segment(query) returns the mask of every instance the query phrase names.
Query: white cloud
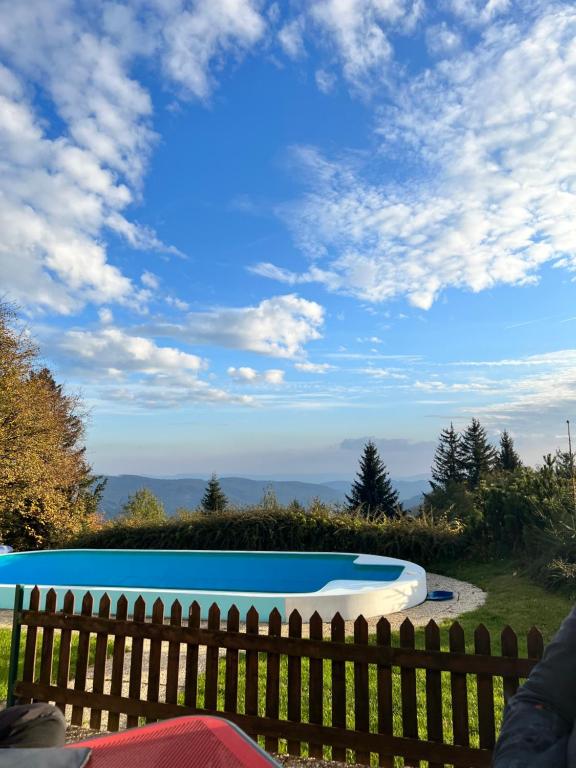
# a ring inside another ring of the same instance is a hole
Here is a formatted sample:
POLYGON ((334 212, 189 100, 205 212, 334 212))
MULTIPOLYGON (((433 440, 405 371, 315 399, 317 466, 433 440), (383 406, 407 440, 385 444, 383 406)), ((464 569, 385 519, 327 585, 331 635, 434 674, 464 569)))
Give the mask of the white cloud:
POLYGON ((109 258, 105 243, 109 231, 120 235, 133 247, 168 250, 152 232, 125 217, 127 207, 140 196, 143 178, 156 137, 151 129, 152 106, 148 91, 131 75, 135 62, 145 56, 161 61, 172 80, 188 94, 207 99, 213 84, 210 67, 221 68, 223 55, 237 57, 260 38, 265 24, 251 0, 197 0, 192 9, 184 0, 140 0, 132 6, 108 2, 87 6, 73 0, 27 0, 26 4, 0 0, 0 55, 5 65, 0 65, 0 277, 3 290, 23 304, 47 308, 55 312, 71 313, 87 302, 140 304, 147 299, 109 258))
POLYGON ((335 368, 335 366, 325 363, 300 362, 294 364, 295 369, 299 371, 304 373, 319 374, 323 374, 335 368))
POLYGON ((189 308, 189 304, 186 302, 176 297, 167 296, 165 299, 166 303, 170 306, 181 311, 187 311, 189 308))
POLYGON ((536 21, 526 30, 510 25, 494 28, 474 51, 448 59, 435 71, 416 79, 398 98, 399 107, 387 115, 379 130, 384 143, 381 151, 420 159, 414 178, 378 183, 365 179, 356 168, 339 161, 330 162, 312 149, 300 149, 299 157, 313 181, 312 189, 301 201, 284 210, 301 246, 310 254, 314 265, 300 276, 265 263, 255 269, 290 284, 317 280, 329 289, 375 303, 404 295, 415 306, 428 309, 444 288, 451 286, 477 292, 499 284, 520 285, 537 280, 539 270, 547 261, 570 270, 576 269, 576 69, 576 9, 562 6, 536 21))
POLYGON ((227 370, 228 375, 232 378, 237 381, 244 382, 253 382, 257 380, 259 376, 259 372, 252 368, 244 366, 245 367, 229 367, 227 370))
POLYGON ((511 0, 448 0, 447 7, 456 17, 461 19, 472 26, 481 26, 491 21, 509 10, 511 4, 511 0))
POLYGON ((336 84, 336 77, 331 73, 324 69, 318 69, 315 73, 315 80, 318 88, 322 93, 327 94, 333 91, 336 84))
POLYGON ((207 366, 200 356, 187 353, 173 347, 159 347, 147 338, 131 335, 120 329, 114 328, 105 328, 97 331, 83 331, 75 330, 66 332, 60 344, 60 349, 80 364, 88 364, 98 369, 112 368, 126 372, 137 371, 152 374, 180 371, 198 372, 207 366))
POLYGON ((273 385, 280 385, 284 383, 285 372, 280 369, 270 369, 260 372, 250 367, 229 367, 227 370, 228 375, 237 382, 248 383, 265 383, 273 385))
POLYGON ((108 308, 104 307, 99 310, 98 315, 101 323, 105 325, 110 325, 113 321, 113 315, 112 311, 108 308))
POLYGON ((283 50, 290 58, 295 59, 301 58, 305 55, 305 51, 303 38, 304 26, 304 17, 297 17, 297 18, 285 24, 280 30, 278 34, 278 39, 283 50))
POLYGON ((205 99, 209 97, 214 85, 210 70, 211 65, 226 56, 238 57, 258 41, 264 33, 265 23, 257 9, 258 3, 251 0, 199 0, 191 7, 182 0, 171 2, 155 1, 154 6, 163 9, 162 31, 165 45, 162 56, 165 68, 169 76, 198 98, 205 99))
POLYGON ((448 26, 446 22, 441 23, 430 27, 426 30, 426 44, 429 52, 435 56, 443 56, 448 54, 452 54, 460 48, 461 44, 461 38, 459 32, 448 26))
POLYGON ((257 306, 240 308, 221 308, 206 312, 188 314, 186 326, 180 331, 192 341, 257 352, 277 357, 290 358, 302 355, 304 351, 304 345, 313 340, 321 338, 321 329, 324 319, 324 309, 318 303, 301 298, 292 293, 263 300, 257 306))
POLYGON ((369 77, 381 74, 389 65, 393 56, 393 49, 389 39, 390 31, 409 31, 420 16, 423 6, 420 0, 315 0, 308 5, 307 12, 336 53, 342 65, 342 70, 345 78, 356 87, 364 88, 369 77))
POLYGON ((153 290, 157 290, 160 284, 160 280, 158 276, 146 270, 141 277, 141 282, 148 288, 153 290))
POLYGON ((132 408, 173 408, 196 402, 248 405, 254 404, 253 398, 245 395, 236 395, 202 380, 199 376, 207 367, 207 362, 200 357, 173 347, 158 346, 148 339, 117 328, 108 327, 95 331, 67 331, 62 339, 54 343, 53 353, 60 365, 60 369, 66 371, 71 378, 80 373, 83 387, 87 392, 87 402, 96 402, 101 411, 110 411, 111 403, 122 403, 132 408))

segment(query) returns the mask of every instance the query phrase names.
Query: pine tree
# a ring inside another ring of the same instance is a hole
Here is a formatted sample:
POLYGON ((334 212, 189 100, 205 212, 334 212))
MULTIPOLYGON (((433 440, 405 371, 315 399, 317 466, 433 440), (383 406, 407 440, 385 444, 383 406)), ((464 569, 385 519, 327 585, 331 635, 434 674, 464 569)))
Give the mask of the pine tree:
POLYGON ((504 430, 501 435, 500 442, 500 449, 497 460, 497 467, 504 471, 514 471, 523 465, 518 454, 515 450, 513 440, 507 430, 504 430))
POLYGON ((162 502, 147 488, 143 487, 128 497, 128 501, 123 505, 121 514, 116 519, 118 524, 136 527, 150 525, 158 525, 166 522, 167 518, 162 502))
POLYGON ((370 440, 365 446, 363 453, 360 459, 360 469, 357 475, 358 479, 352 484, 351 494, 346 496, 349 511, 353 512, 358 511, 365 517, 372 519, 379 519, 396 517, 400 510, 398 494, 393 488, 386 468, 379 456, 376 445, 370 440))
POLYGON ((212 474, 207 486, 203 497, 201 503, 202 510, 205 512, 218 512, 222 511, 226 508, 228 501, 223 491, 217 478, 216 474, 212 474))
POLYGON ((493 471, 496 465, 497 457, 497 451, 489 444, 485 429, 475 417, 462 435, 462 457, 465 470, 465 478, 472 489, 476 488, 480 481, 481 477, 493 471))
POLYGON ((439 443, 435 453, 434 459, 431 472, 433 480, 431 483, 432 488, 439 488, 446 489, 449 484, 463 481, 465 477, 465 469, 463 463, 462 449, 460 436, 455 430, 451 422, 449 429, 442 430, 439 439, 439 443))

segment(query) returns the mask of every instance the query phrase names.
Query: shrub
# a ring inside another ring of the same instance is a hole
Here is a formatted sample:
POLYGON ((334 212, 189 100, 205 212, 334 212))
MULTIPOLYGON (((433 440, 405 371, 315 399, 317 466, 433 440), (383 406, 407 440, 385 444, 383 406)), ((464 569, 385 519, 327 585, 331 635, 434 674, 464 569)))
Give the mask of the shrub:
POLYGON ((320 509, 312 513, 292 507, 287 509, 264 510, 260 507, 238 511, 223 512, 213 516, 200 515, 186 520, 172 520, 164 525, 133 527, 114 525, 77 539, 72 546, 87 548, 166 549, 195 549, 352 552, 392 556, 414 561, 425 566, 439 560, 451 559, 462 554, 466 545, 466 537, 460 524, 443 521, 431 521, 425 518, 403 518, 376 523, 346 515, 331 515, 320 509))

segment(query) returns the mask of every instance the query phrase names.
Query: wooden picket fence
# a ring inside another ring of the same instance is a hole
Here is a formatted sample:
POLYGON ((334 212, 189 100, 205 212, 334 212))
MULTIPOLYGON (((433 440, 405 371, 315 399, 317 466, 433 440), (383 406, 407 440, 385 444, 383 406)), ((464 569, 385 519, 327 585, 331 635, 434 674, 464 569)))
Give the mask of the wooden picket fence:
POLYGON ((426 760, 430 768, 452 765, 460 768, 489 766, 498 726, 495 714, 495 687, 509 698, 543 653, 542 635, 534 627, 527 635, 527 658, 519 658, 517 637, 508 626, 502 631, 500 655, 492 655, 490 634, 482 624, 474 632, 474 653, 467 652, 463 628, 455 622, 448 632, 448 650, 441 650, 440 630, 432 620, 424 630, 424 649, 415 648, 415 629, 407 619, 401 626, 398 645, 394 645, 389 621, 380 619, 372 642, 367 621, 361 616, 355 621, 353 642, 346 642, 345 623, 338 613, 327 629, 317 613, 310 618, 309 637, 302 637, 302 617, 294 611, 284 632, 280 614, 274 609, 263 632, 255 608, 248 612, 242 629, 238 609, 231 607, 223 628, 217 605, 211 607, 206 626, 200 619, 200 607, 194 602, 184 622, 179 601, 173 603, 166 621, 162 601, 153 603, 151 620, 147 620, 145 602, 140 596, 129 619, 126 597, 119 598, 112 616, 110 598, 104 594, 94 614, 92 595, 86 593, 76 614, 73 593, 66 594, 62 610, 56 611, 57 594, 50 589, 41 610, 39 589, 32 590, 28 609, 22 609, 22 592, 15 612, 13 647, 24 645, 23 654, 14 653, 10 676, 10 701, 51 701, 68 714, 73 724, 82 725, 87 709, 91 728, 113 730, 186 714, 209 714, 229 718, 252 736, 263 739, 266 750, 300 755, 307 745, 309 756, 369 764, 371 759, 392 768, 395 756, 404 758, 404 765, 415 766, 426 760))

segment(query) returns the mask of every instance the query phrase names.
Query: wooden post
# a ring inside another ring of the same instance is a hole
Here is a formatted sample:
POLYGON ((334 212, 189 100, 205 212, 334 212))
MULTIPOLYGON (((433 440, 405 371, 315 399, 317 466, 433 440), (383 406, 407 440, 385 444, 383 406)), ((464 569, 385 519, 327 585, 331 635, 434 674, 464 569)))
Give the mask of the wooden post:
MULTIPOLYGON (((378 717, 378 732, 382 734, 393 735, 393 708, 392 685, 392 670, 389 664, 377 664, 377 695, 378 717)), ((376 630, 376 643, 383 648, 389 648, 391 644, 391 628, 388 620, 383 617, 378 622, 376 630)), ((379 765, 385 768, 393 768, 394 758, 392 754, 379 753, 379 765)))
MULTIPOLYGON (((411 738, 418 738, 417 704, 416 685, 416 672, 414 668, 400 668, 401 685, 402 709, 402 722, 403 736, 411 738)), ((405 649, 413 650, 415 646, 415 636, 414 627, 409 619, 405 619, 400 627, 400 646, 405 649)))
MULTIPOLYGON (((79 631, 77 651, 77 656, 74 679, 74 690, 80 692, 84 692, 86 688, 86 681, 89 658, 90 636, 90 630, 79 631)), ((93 600, 91 593, 87 592, 84 596, 82 602, 81 614, 84 618, 92 616, 93 600)), ((72 706, 71 724, 81 726, 83 723, 83 708, 80 704, 72 706)))
MULTIPOLYGON (((217 710, 218 686, 219 656, 219 647, 211 645, 206 648, 205 685, 204 708, 208 710, 217 710)), ((208 630, 219 630, 220 626, 220 610, 217 604, 213 603, 209 609, 208 620, 208 630)))
MULTIPOLYGON (((176 704, 178 700, 179 666, 180 666, 180 652, 181 646, 180 642, 174 642, 170 641, 168 645, 168 654, 166 684, 166 691, 165 700, 167 703, 176 704)), ((175 600, 172 605, 170 616, 170 625, 174 627, 181 627, 182 607, 179 601, 175 600)))
MULTIPOLYGON (((197 708, 197 703, 198 662, 198 655, 199 651, 197 642, 187 643, 184 700, 186 707, 197 708)), ((195 601, 189 606, 188 627, 193 630, 200 628, 200 607, 199 602, 195 601)))
MULTIPOLYGON (((268 718, 278 719, 279 715, 280 681, 280 654, 269 652, 267 656, 266 685, 266 709, 265 713, 268 718)), ((277 608, 274 608, 269 616, 268 631, 268 637, 281 637, 282 618, 277 608)), ((278 752, 278 737, 266 736, 265 741, 265 749, 269 752, 278 752)))
MULTIPOLYGON (((363 662, 354 662, 354 691, 355 713, 355 730, 361 732, 369 732, 369 668, 367 663, 363 662)), ((368 625, 366 620, 361 614, 354 623, 354 643, 358 646, 368 645, 368 625)), ((356 762, 362 764, 370 765, 370 751, 356 750, 356 762)))
MULTIPOLYGON (((130 699, 140 700, 141 696, 142 665, 143 657, 143 637, 133 637, 130 664, 129 689, 128 695, 130 699)), ((136 623, 144 623, 146 614, 146 604, 141 594, 136 600, 134 606, 133 621, 136 623)), ((137 715, 128 715, 127 720, 127 728, 137 727, 139 723, 139 719, 137 715)))
MULTIPOLYGON (((346 729, 346 661, 333 660, 331 664, 332 688, 332 727, 346 729)), ((345 643, 345 623, 340 613, 336 613, 331 622, 331 639, 332 643, 345 643)), ((340 747, 332 747, 332 760, 342 762, 346 762, 346 748, 340 747)))
MULTIPOLYGON (((111 681, 110 693, 114 696, 120 696, 122 692, 124 676, 124 668, 126 641, 125 636, 116 635, 114 639, 111 681)), ((125 595, 121 595, 117 602, 115 616, 116 620, 121 621, 125 621, 127 617, 128 603, 127 599, 125 595)), ((108 717, 108 731, 119 731, 120 716, 118 712, 109 712, 108 717)))
MULTIPOLYGON (((57 685, 61 688, 67 688, 70 676, 71 630, 67 629, 62 629, 60 636, 60 644, 57 674, 57 685)), ((71 616, 74 612, 74 606, 75 600, 74 593, 69 589, 64 597, 62 613, 66 616, 71 616)), ((65 714, 66 706, 64 703, 57 703, 57 707, 65 714)))
MULTIPOLYGON (((495 742, 495 724, 493 679, 492 675, 485 675, 477 674, 478 725, 480 749, 493 749, 495 742)), ((474 634, 475 654, 491 656, 491 641, 490 634, 485 625, 481 624, 476 629, 474 634)))
MULTIPOLYGON (((103 693, 104 689, 108 636, 107 633, 97 633, 93 673, 93 692, 97 694, 103 693)), ((100 599, 98 617, 108 619, 110 615, 110 600, 109 596, 106 592, 100 599)), ((101 726, 102 710, 98 708, 91 708, 90 727, 95 730, 100 730, 101 726)))
MULTIPOLYGON (((245 713, 248 715, 258 715, 258 683, 259 679, 258 658, 258 650, 246 650, 245 657, 245 713)), ((246 618, 246 634, 258 635, 259 631, 259 615, 253 605, 248 612, 246 618)), ((258 736, 258 732, 252 731, 248 734, 254 738, 258 736)))
MULTIPOLYGON (((323 694, 324 690, 323 677, 323 659, 310 658, 309 665, 309 722, 318 725, 322 725, 323 721, 323 694)), ((310 619, 309 626, 309 635, 312 640, 323 640, 323 624, 322 619, 318 612, 314 612, 310 619)), ((323 744, 311 742, 309 745, 309 756, 315 758, 323 758, 323 744)))
MULTIPOLYGON (((435 670, 426 670, 426 703, 427 725, 427 737, 429 741, 443 743, 442 693, 442 675, 441 671, 435 670)), ((432 620, 426 625, 425 632, 425 650, 439 651, 441 647, 440 631, 438 625, 432 620)), ((431 763, 429 768, 443 768, 443 764, 431 763)))
POLYGON ((14 599, 13 619, 10 652, 7 688, 7 707, 15 705, 14 689, 14 685, 16 681, 18 672, 18 664, 20 656, 21 626, 20 620, 23 606, 24 590, 23 586, 19 584, 15 586, 14 599))
MULTIPOLYGON (((294 655, 288 655, 287 707, 289 720, 299 723, 301 722, 301 657, 294 655)), ((295 610, 289 615, 289 637, 296 638, 301 638, 302 632, 302 620, 300 614, 295 610)), ((288 738, 287 743, 287 750, 289 754, 301 755, 301 744, 300 740, 288 738)))
MULTIPOLYGON (((225 685, 224 708, 225 712, 233 713, 237 713, 238 685, 238 658, 239 654, 237 649, 228 648, 226 651, 225 672, 225 685)), ((229 610, 227 618, 227 632, 239 633, 239 610, 234 604, 229 610)))
MULTIPOLYGON (((159 692, 161 669, 162 641, 159 639, 151 639, 149 649, 148 679, 147 686, 147 701, 152 702, 159 702, 159 692)), ((152 624, 159 625, 163 625, 164 619, 164 606, 161 599, 157 598, 154 602, 152 612, 152 624)), ((148 717, 146 722, 155 722, 157 718, 153 717, 148 717)))

